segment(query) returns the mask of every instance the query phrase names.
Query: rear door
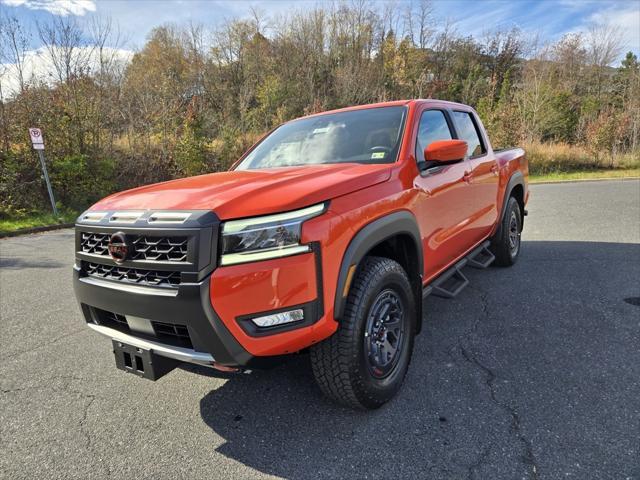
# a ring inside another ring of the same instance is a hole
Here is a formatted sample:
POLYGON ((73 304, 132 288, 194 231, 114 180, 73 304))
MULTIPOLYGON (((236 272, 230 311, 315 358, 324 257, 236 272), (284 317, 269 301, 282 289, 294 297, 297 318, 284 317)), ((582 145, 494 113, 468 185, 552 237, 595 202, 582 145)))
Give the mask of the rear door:
POLYGON ((469 236, 471 243, 477 243, 489 234, 497 218, 498 166, 493 153, 488 151, 488 143, 482 133, 479 121, 475 114, 471 111, 453 110, 452 114, 457 132, 460 139, 467 141, 468 145, 468 154, 471 172, 468 195, 469 201, 473 206, 469 219, 469 236))
MULTIPOLYGON (((470 246, 466 228, 473 206, 469 201, 469 186, 467 182, 471 173, 471 163, 466 159, 457 163, 444 166, 433 165, 419 174, 414 181, 414 186, 418 191, 415 211, 423 236, 423 247, 425 262, 425 280, 429 280, 463 253, 470 246)), ((419 162, 424 160, 424 148, 434 141, 456 138, 456 133, 452 122, 451 113, 445 108, 440 109, 431 105, 418 113, 418 124, 415 139, 415 158, 419 162)))

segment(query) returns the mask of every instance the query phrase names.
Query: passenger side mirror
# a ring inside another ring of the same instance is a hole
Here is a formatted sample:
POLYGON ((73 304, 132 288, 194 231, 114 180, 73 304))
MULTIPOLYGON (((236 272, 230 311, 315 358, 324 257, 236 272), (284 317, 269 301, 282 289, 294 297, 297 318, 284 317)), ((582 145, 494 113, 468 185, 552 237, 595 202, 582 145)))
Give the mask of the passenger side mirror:
POLYGON ((424 158, 426 162, 448 163, 463 160, 467 153, 468 146, 466 141, 460 140, 440 140, 430 143, 424 150, 424 158))

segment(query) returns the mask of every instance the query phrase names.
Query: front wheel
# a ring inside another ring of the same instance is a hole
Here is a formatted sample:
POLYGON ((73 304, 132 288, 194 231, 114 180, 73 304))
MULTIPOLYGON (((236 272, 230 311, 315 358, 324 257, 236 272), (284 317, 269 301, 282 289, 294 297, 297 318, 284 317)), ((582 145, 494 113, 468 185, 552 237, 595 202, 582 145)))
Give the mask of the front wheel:
POLYGON ((366 257, 359 268, 348 295, 345 312, 337 332, 332 336, 311 349, 311 360, 314 376, 322 391, 330 398, 344 405, 361 409, 375 409, 389 401, 400 389, 408 369, 412 353, 416 321, 416 306, 413 290, 405 271, 398 263, 390 259, 379 257, 366 257))

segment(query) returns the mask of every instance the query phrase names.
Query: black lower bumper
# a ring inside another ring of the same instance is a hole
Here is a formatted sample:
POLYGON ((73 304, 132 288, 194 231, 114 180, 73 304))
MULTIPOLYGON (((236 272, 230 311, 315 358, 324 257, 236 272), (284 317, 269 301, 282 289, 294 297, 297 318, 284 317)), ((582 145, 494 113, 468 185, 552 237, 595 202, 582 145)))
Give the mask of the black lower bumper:
POLYGON ((130 287, 105 280, 96 282, 92 277, 83 276, 78 268, 74 268, 73 280, 75 293, 87 323, 96 323, 95 309, 167 323, 187 326, 195 352, 208 352, 217 363, 225 366, 260 367, 264 363, 261 358, 255 357, 245 350, 225 326, 211 305, 209 291, 210 276, 200 283, 182 284, 172 292, 151 288, 130 287))

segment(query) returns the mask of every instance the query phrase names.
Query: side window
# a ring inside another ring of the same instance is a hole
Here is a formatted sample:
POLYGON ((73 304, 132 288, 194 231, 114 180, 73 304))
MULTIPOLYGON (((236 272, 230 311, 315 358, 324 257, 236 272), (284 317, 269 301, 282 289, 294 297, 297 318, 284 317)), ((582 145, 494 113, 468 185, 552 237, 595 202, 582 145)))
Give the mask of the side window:
POLYGON ((424 149, 431 143, 438 140, 448 140, 453 138, 443 111, 439 110, 428 110, 423 112, 419 123, 416 147, 416 157, 418 161, 424 161, 424 149))
POLYGON ((481 139, 475 122, 470 112, 454 111, 453 113, 460 140, 461 139, 467 141, 468 145, 467 155, 471 157, 486 153, 486 149, 481 139))

